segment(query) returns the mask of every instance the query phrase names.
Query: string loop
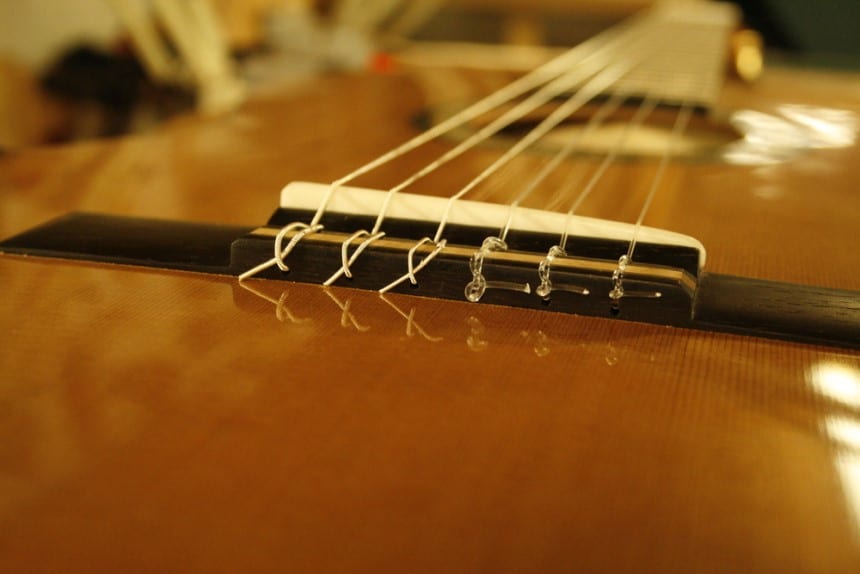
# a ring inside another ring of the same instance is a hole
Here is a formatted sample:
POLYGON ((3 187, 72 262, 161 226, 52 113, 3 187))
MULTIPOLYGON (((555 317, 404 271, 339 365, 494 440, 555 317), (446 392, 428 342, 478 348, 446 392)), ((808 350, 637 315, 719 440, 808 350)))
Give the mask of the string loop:
POLYGON ((429 264, 447 245, 447 240, 435 241, 429 237, 425 237, 420 240, 409 250, 407 260, 407 273, 397 279, 379 290, 379 293, 383 294, 396 287, 407 280, 413 285, 417 285, 417 281, 416 274, 429 264), (434 249, 416 265, 414 260, 417 250, 427 243, 434 244, 434 249))
POLYGON ((487 281, 483 274, 483 265, 485 256, 492 251, 507 251, 507 245, 502 238, 494 236, 488 236, 484 240, 480 249, 475 251, 471 257, 469 264, 473 279, 465 287, 464 292, 466 299, 471 302, 477 302, 481 299, 488 288, 504 289, 523 292, 527 294, 532 291, 529 283, 522 284, 505 281, 487 281))
POLYGON ((551 294, 554 290, 570 292, 582 295, 589 295, 590 291, 584 287, 572 285, 562 284, 554 286, 550 277, 552 266, 556 258, 568 256, 566 252, 560 245, 554 245, 548 251, 547 255, 539 264, 538 272, 540 283, 534 292, 545 301, 549 301, 551 294))
POLYGON ((354 233, 341 244, 341 256, 342 266, 322 284, 329 287, 343 275, 350 279, 353 277, 350 267, 358 258, 372 243, 385 236, 386 232, 377 232, 372 234, 368 231, 362 229, 354 233), (350 257, 348 257, 348 248, 354 241, 361 237, 367 237, 356 249, 350 257))
POLYGON ((324 228, 319 224, 309 225, 302 222, 294 222, 283 226, 276 236, 274 244, 274 256, 270 259, 244 272, 238 276, 240 282, 252 277, 276 265, 283 272, 289 272, 289 267, 285 264, 284 260, 289 253, 293 250, 300 240, 310 233, 315 233, 324 228), (285 248, 282 249, 283 241, 286 235, 297 230, 299 230, 291 239, 285 248))
POLYGON ((323 228, 321 224, 309 225, 302 222, 294 222, 283 227, 276 236, 274 244, 274 260, 279 269, 284 272, 289 272, 289 267, 285 264, 284 259, 307 234, 317 232, 323 228), (300 230, 295 233, 286 247, 282 249, 283 240, 287 234, 296 230, 300 230))
POLYGON ((611 279, 612 284, 612 288, 609 294, 609 298, 614 301, 620 300, 624 295, 623 281, 625 272, 629 259, 626 254, 620 257, 616 268, 613 272, 611 279))
POLYGON ((627 297, 653 299, 657 299, 662 297, 662 293, 658 291, 625 291, 623 283, 625 274, 627 267, 632 260, 625 254, 620 257, 616 268, 611 276, 612 288, 609 293, 609 297, 612 302, 612 309, 615 314, 620 310, 620 302, 622 298, 627 297))

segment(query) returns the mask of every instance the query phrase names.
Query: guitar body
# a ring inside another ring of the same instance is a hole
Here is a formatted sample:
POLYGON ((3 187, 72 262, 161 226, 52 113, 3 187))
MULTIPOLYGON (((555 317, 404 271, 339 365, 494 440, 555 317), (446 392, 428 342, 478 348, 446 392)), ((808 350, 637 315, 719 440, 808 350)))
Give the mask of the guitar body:
MULTIPOLYGON (((0 259, 0 375, 2 442, 0 497, 0 571, 275 571, 857 572, 860 567, 860 358, 851 350, 489 305, 280 282, 250 281, 251 292, 230 278, 3 255, 0 259)), ((415 134, 413 120, 427 102, 411 76, 329 77, 254 99, 234 115, 213 119, 181 118, 145 136, 15 152, 0 158, 0 233, 4 238, 72 210, 251 225, 264 223, 283 184, 294 179, 329 182, 415 134)), ((695 236, 708 248, 708 271, 843 289, 860 290, 856 232, 859 214, 860 149, 807 149, 788 162, 764 166, 740 166, 701 160, 674 163, 645 223, 695 236)), ((860 112, 859 77, 770 69, 758 86, 727 86, 724 109, 748 108, 774 113, 782 102, 860 112)), ((584 215, 634 221, 655 165, 650 160, 624 160, 583 208, 584 215)), ((471 153, 424 187, 447 193, 498 155, 491 146, 471 153)), ((369 186, 390 184, 451 143, 442 141, 359 182, 369 186)), ((504 202, 545 158, 537 155, 521 159, 502 187, 486 190, 486 200, 504 202)))

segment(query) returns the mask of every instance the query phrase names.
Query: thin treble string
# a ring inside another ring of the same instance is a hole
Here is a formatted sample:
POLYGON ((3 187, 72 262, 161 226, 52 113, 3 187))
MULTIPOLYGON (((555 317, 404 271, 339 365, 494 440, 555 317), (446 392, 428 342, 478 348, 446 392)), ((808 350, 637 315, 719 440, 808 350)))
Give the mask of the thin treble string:
POLYGON ((519 194, 510 205, 507 219, 498 236, 504 243, 510 230, 516 210, 520 204, 528 198, 531 194, 551 173, 555 171, 562 162, 567 159, 570 155, 579 145, 584 140, 612 114, 616 111, 628 96, 620 92, 615 92, 589 120, 584 128, 573 137, 568 138, 567 142, 561 147, 550 161, 546 163, 538 174, 529 182, 524 191, 519 194))
MULTIPOLYGON (((558 257, 567 255, 566 249, 569 236, 569 230, 573 214, 602 178, 606 171, 626 144, 627 139, 634 129, 638 129, 644 121, 651 113, 657 105, 657 100, 649 94, 642 102, 629 123, 625 127, 617 140, 571 206, 567 214, 559 243, 549 248, 545 257, 541 262, 538 268, 540 283, 535 290, 536 294, 547 302, 554 289, 550 275, 554 260, 558 257)), ((591 290, 582 286, 569 284, 554 287, 556 289, 589 296, 591 290)))
POLYGON ((465 287, 464 292, 466 299, 472 302, 480 301, 488 287, 505 289, 527 293, 532 291, 529 283, 522 284, 508 281, 495 281, 489 284, 483 274, 483 266, 486 255, 493 251, 503 251, 508 249, 506 241, 515 214, 519 206, 560 164, 579 144, 583 140, 620 106, 628 96, 621 92, 615 92, 590 119, 583 130, 572 137, 567 138, 565 145, 561 147, 550 161, 546 162, 541 170, 528 184, 509 206, 507 220, 497 236, 488 235, 482 242, 480 249, 474 252, 469 262, 472 279, 465 287))
POLYGON ((637 24, 644 18, 640 16, 628 22, 604 32, 586 41, 461 111, 404 143, 331 183, 311 221, 311 226, 317 225, 321 219, 330 200, 337 189, 357 178, 404 155, 422 145, 523 94, 567 73, 571 66, 606 51, 610 51, 642 33, 637 24))
MULTIPOLYGON (((580 84, 585 83, 571 98, 574 102, 559 114, 558 110, 548 119, 557 123, 602 90, 606 88, 630 68, 636 65, 634 61, 612 67, 606 67, 606 49, 581 59, 577 67, 545 85, 502 115, 438 158, 388 190, 381 205, 372 229, 357 231, 342 244, 342 266, 323 283, 329 286, 343 275, 351 276, 348 269, 372 242, 384 235, 380 230, 394 195, 472 148, 520 118, 564 92, 580 84), (351 256, 347 256, 347 246, 360 236, 366 237, 351 256), (583 94, 594 94, 583 100, 583 94)), ((479 177, 485 178, 526 146, 516 146, 508 154, 479 177)), ((470 186, 449 200, 437 236, 441 234, 453 201, 470 190, 470 186)), ((627 42, 636 47, 640 43, 647 44, 649 38, 640 29, 633 40, 627 42)), ((330 187, 326 197, 333 193, 330 187)), ((320 209, 324 210, 325 197, 320 209)), ((480 181, 472 181, 472 187, 480 181)))
POLYGON ((424 237, 413 246, 408 255, 408 272, 379 290, 384 293, 408 280, 417 285, 416 273, 422 269, 444 249, 448 241, 442 239, 453 204, 487 177, 543 136, 576 110, 616 82, 631 70, 635 68, 647 54, 643 52, 636 53, 637 57, 606 69, 584 85, 571 97, 497 160, 457 193, 448 199, 445 210, 436 231, 434 238, 424 237), (416 267, 413 259, 417 250, 426 243, 432 243, 435 247, 416 267))
POLYGON ((569 228, 574 214, 595 188, 607 170, 615 160, 626 144, 629 137, 633 130, 639 128, 654 109, 658 102, 657 98, 648 95, 637 110, 630 122, 626 124, 620 136, 574 201, 567 213, 567 218, 560 239, 559 246, 562 251, 566 251, 566 246, 569 239, 569 228))
MULTIPOLYGON (((607 68, 607 59, 612 56, 603 51, 589 55, 580 61, 575 68, 549 83, 479 130, 450 150, 412 175, 388 190, 371 231, 372 235, 379 232, 393 196, 497 133, 509 125, 556 97, 590 78, 594 81, 608 73, 613 67, 607 68)), ((587 83, 578 91, 586 90, 587 83)), ((634 39, 628 42, 637 45, 634 39)), ((643 43, 646 39, 639 38, 643 43)), ((611 49, 617 49, 614 45, 611 49)))
POLYGON ((633 255, 644 218, 648 211, 665 174, 669 162, 676 150, 677 143, 689 124, 694 108, 687 102, 683 102, 679 111, 668 142, 662 156, 645 201, 637 219, 628 248, 625 262, 630 263, 633 259, 633 255))
POLYGON ((449 198, 435 235, 432 241, 439 242, 447 224, 453 204, 503 166, 545 135, 572 114, 614 84, 634 67, 639 61, 628 61, 608 68, 581 87, 573 96, 566 101, 495 161, 459 191, 449 198))
MULTIPOLYGON (((439 157, 393 187, 389 189, 377 216, 372 233, 379 231, 384 219, 393 196, 494 135, 512 123, 571 88, 584 79, 592 75, 590 67, 583 70, 576 70, 567 74, 552 82, 522 101, 492 122, 482 128, 439 157)), ((602 64, 592 66, 598 70, 602 68, 602 64)))
MULTIPOLYGON (((592 75, 601 67, 605 65, 605 61, 593 61, 599 56, 604 60, 623 42, 631 42, 628 37, 636 38, 643 36, 642 27, 623 26, 620 30, 599 36, 596 49, 593 43, 586 42, 568 52, 568 58, 557 59, 484 99, 435 127, 430 129, 330 185, 323 197, 310 223, 294 222, 283 227, 276 237, 273 257, 239 275, 239 281, 244 280, 276 265, 283 271, 289 271, 284 260, 304 237, 322 229, 321 219, 332 196, 339 187, 354 178, 388 162, 474 117, 481 114, 542 83, 553 77, 556 68, 560 68, 573 53, 579 57, 578 67, 573 70, 567 70, 502 116, 439 159, 387 192, 379 213, 371 236, 360 245, 351 258, 346 261, 346 248, 350 240, 344 243, 342 251, 344 263, 324 284, 330 284, 342 274, 348 274, 348 267, 372 241, 381 236, 379 230, 392 196, 421 177, 426 175, 515 120, 592 75), (296 232, 283 249, 282 242, 289 232, 296 232), (585 66, 589 61, 594 71, 589 71, 589 66, 585 66), (551 73, 536 74, 542 69, 551 73), (585 57, 579 54, 584 51, 585 57)), ((364 235, 363 230, 353 234, 353 238, 364 235)))

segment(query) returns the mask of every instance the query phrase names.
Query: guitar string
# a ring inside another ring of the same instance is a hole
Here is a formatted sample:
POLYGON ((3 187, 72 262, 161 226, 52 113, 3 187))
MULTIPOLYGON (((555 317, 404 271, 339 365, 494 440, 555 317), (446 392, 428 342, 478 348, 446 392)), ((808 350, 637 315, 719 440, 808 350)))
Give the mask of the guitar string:
MULTIPOLYGON (((603 62, 597 61, 585 69, 575 69, 552 81, 438 158, 388 190, 378 213, 372 229, 357 231, 344 241, 342 248, 342 266, 323 283, 329 286, 343 275, 350 276, 349 268, 363 251, 374 241, 385 234, 380 231, 393 197, 401 191, 487 139, 523 116, 577 85, 582 85, 570 99, 574 103, 567 103, 568 115, 573 112, 603 90, 605 90, 635 63, 627 63, 622 65, 608 66, 603 62), (347 248, 355 240, 362 236, 367 238, 356 249, 352 256, 347 259, 347 248), (584 100, 581 93, 592 95, 584 100), (592 75, 592 67, 596 68, 592 75)), ((462 196, 518 153, 521 148, 517 147, 491 166, 475 180, 449 200, 449 204, 457 198, 462 196)), ((651 39, 640 35, 638 42, 648 43, 651 39)), ((447 219, 449 208, 445 212, 443 221, 447 219)), ((581 61, 578 66, 582 67, 587 61, 581 61)), ((633 46, 639 45, 633 40, 633 46)), ((558 119, 553 115, 553 122, 558 119)), ((525 148, 532 142, 527 142, 525 148)))
MULTIPOLYGON (((627 61, 608 68, 585 85, 537 126, 464 187, 449 198, 444 212, 433 238, 424 237, 410 251, 408 263, 409 269, 407 273, 401 276, 379 290, 383 294, 406 281, 416 284, 415 269, 419 270, 425 266, 444 249, 445 243, 442 237, 455 202, 461 198, 504 165, 519 155, 530 146, 548 133, 566 118, 595 97, 599 96, 642 62, 649 54, 643 50, 627 61), (420 266, 413 269, 413 259, 416 249, 427 243, 434 243, 435 249, 422 260, 420 266)), ((655 44, 652 40, 649 44, 653 50, 655 44)))
MULTIPOLYGON (((515 157, 535 141, 547 133, 555 125, 543 124, 546 129, 541 129, 528 135, 503 156, 460 191, 450 198, 444 214, 433 239, 427 238, 422 239, 410 250, 409 259, 409 272, 380 291, 384 292, 408 279, 414 282, 415 274, 419 271, 444 248, 444 241, 442 237, 453 202, 460 198, 488 177, 508 161, 515 157), (416 250, 428 242, 435 244, 435 251, 416 266, 412 263, 416 250)), ((330 197, 338 187, 365 173, 406 153, 412 149, 463 123, 471 118, 455 122, 458 117, 465 117, 470 110, 475 114, 471 117, 476 117, 486 110, 476 111, 481 104, 488 105, 487 110, 502 104, 489 105, 493 99, 500 100, 500 93, 497 92, 451 118, 445 123, 437 125, 435 129, 424 133, 395 149, 342 178, 332 183, 311 224, 321 228, 318 223, 323 213, 330 197)), ((671 155, 671 151, 668 147, 662 158, 652 185, 634 228, 626 256, 627 260, 631 260, 645 215, 649 208, 658 188, 667 164, 671 155)), ((511 206, 512 210, 517 208, 519 204, 561 161, 574 146, 567 145, 568 150, 563 153, 558 154, 554 160, 542 170, 538 176, 515 201, 511 206)), ((591 179, 577 199, 567 215, 571 215, 591 192, 618 152, 617 148, 606 157, 603 166, 591 179)), ((393 187, 386 199, 390 199, 392 195, 444 163, 448 160, 469 148, 465 146, 463 150, 446 159, 443 155, 442 161, 432 162, 428 171, 422 170, 418 172, 417 177, 406 179, 406 185, 393 187)), ((687 106, 681 112, 672 133, 671 141, 675 141, 679 135, 685 128, 689 120, 691 109, 687 106)), ((378 231, 384 218, 387 200, 377 218, 373 231, 378 231)), ((553 89, 563 81, 570 81, 570 72, 556 78, 553 89)), ((510 227, 510 215, 508 221, 500 232, 501 237, 506 237, 510 227)), ((568 237, 568 229, 566 225, 561 243, 562 247, 566 245, 568 237)), ((348 268, 346 257, 346 250, 348 243, 344 241, 344 268, 348 268)), ((647 115, 656 103, 652 103, 640 109, 648 109, 647 115)), ((588 83, 577 92, 587 91, 587 87, 592 85, 588 83)), ((504 99, 501 104, 517 96, 512 94, 510 98, 504 99)), ((354 253, 353 258, 360 254, 361 248, 354 253)), ((296 243, 295 239, 288 248, 287 252, 296 243)), ((520 79, 525 80, 531 77, 534 73, 520 79)), ((553 65, 558 59, 548 63, 553 65)), ((506 88, 512 88, 516 82, 506 88)), ((575 49, 565 54, 570 55, 575 49)), ((546 84, 543 89, 548 91, 546 84)), ((577 48, 581 48, 585 45, 581 45, 577 48)), ((584 63, 580 60, 580 66, 584 63)), ((622 34, 617 35, 623 38, 622 34)), ((523 110, 522 106, 518 111, 523 110)), ((586 57, 586 62, 590 58, 586 57)), ((311 232, 316 230, 311 228, 311 232)), ((620 263, 624 260, 623 256, 620 263)))
MULTIPOLYGON (((644 219, 659 188, 678 141, 686 130, 692 116, 693 108, 688 99, 690 94, 706 92, 709 85, 708 77, 702 73, 697 75, 698 81, 694 80, 689 69, 680 82, 680 93, 687 95, 682 98, 678 107, 679 111, 668 139, 667 144, 663 151, 654 177, 652 181, 644 202, 633 228, 626 255, 619 260, 621 264, 632 262, 634 252, 644 219)), ((589 183, 568 212, 569 219, 589 194, 608 165, 603 165, 589 183)), ((564 250, 568 241, 569 225, 565 225, 560 247, 564 250)), ((657 27, 663 26, 667 28, 671 26, 663 22, 655 21, 657 27)), ((613 158, 608 157, 604 164, 608 164, 613 158)), ((669 28, 665 34, 669 36, 669 28)), ((673 53, 668 56, 678 55, 673 53)))
MULTIPOLYGON (((546 274, 542 279, 543 292, 539 289, 538 294, 547 299, 552 289, 549 280, 549 268, 553 259, 559 256, 565 256, 569 235, 570 222, 574 213, 593 190, 626 144, 627 139, 634 129, 638 129, 659 103, 658 99, 648 94, 643 101, 633 118, 626 126, 618 140, 580 193, 568 212, 568 221, 563 230, 559 245, 550 249, 541 267, 546 274)), ((624 270, 631 261, 642 223, 658 190, 676 142, 688 125, 692 109, 687 103, 683 102, 658 166, 657 172, 633 229, 627 253, 619 259, 618 267, 612 276, 613 286, 610 296, 616 303, 624 294, 622 283, 624 270)), ((488 283, 482 277, 480 267, 484 258, 477 259, 477 270, 473 256, 473 282, 466 286, 466 298, 473 301, 479 300, 488 283)), ((487 237, 476 255, 483 255, 486 251, 506 248, 504 240, 513 215, 511 211, 507 222, 499 237, 487 237)), ((500 286, 529 293, 529 287, 506 282, 495 282, 500 286)), ((414 275, 411 271, 380 291, 386 291, 408 279, 414 282, 414 275)), ((444 247, 444 243, 438 244, 441 238, 438 232, 434 242, 439 247, 421 262, 425 265, 431 257, 435 257, 444 247)), ((587 295, 589 290, 579 287, 569 287, 568 290, 587 295)), ((630 293, 629 295, 652 297, 662 296, 658 293, 630 293)), ((543 170, 536 179, 541 180, 549 170, 543 170)), ((534 186, 529 185, 525 193, 530 193, 534 186)), ((519 202, 515 201, 511 207, 515 210, 519 202)), ((416 247, 427 241, 425 237, 416 247)), ((550 162, 549 168, 559 162, 550 162)), ((453 196, 450 201, 456 200, 458 196, 453 196)), ((557 154, 557 158, 563 154, 557 154)))
POLYGON ((516 210, 538 187, 542 182, 562 164, 596 129, 603 125, 604 121, 614 114, 629 96, 625 92, 615 91, 611 96, 589 120, 581 132, 569 138, 553 157, 526 186, 523 192, 518 195, 510 205, 508 216, 498 235, 499 239, 505 243, 513 221, 516 210))
POLYGON ((643 99, 631 120, 625 124, 624 128, 608 152, 574 200, 566 215, 564 226, 558 243, 549 248, 546 255, 539 265, 538 272, 540 283, 535 290, 538 296, 548 302, 553 291, 565 291, 589 296, 590 290, 583 286, 567 284, 563 285, 553 285, 551 278, 552 267, 556 258, 567 256, 567 246, 569 235, 569 231, 575 212, 596 187, 606 172, 626 146, 630 136, 635 130, 639 129, 658 104, 658 99, 649 94, 643 99))
MULTIPOLYGON (((435 244, 439 242, 448 218, 452 204, 510 160, 518 155, 556 125, 548 120, 546 130, 542 131, 543 124, 528 134, 501 157, 460 191, 449 199, 447 207, 435 236, 432 240, 435 244)), ((590 188, 596 184, 605 170, 618 154, 619 148, 617 148, 610 153, 593 182, 589 184, 589 187, 576 206, 590 193, 590 188)), ((637 114, 637 120, 631 123, 635 125, 641 123, 650 113, 657 104, 650 96, 643 101, 646 110, 641 117, 637 114)), ((662 29, 667 24, 655 19, 651 24, 650 33, 662 33, 663 38, 669 37, 668 30, 662 29)), ((550 170, 543 170, 536 180, 526 190, 525 195, 531 192, 536 186, 552 169, 553 165, 558 165, 561 161, 551 162, 550 170)), ((563 150, 557 158, 559 160, 566 156, 573 147, 569 145, 569 149, 563 150)), ((500 234, 503 240, 507 232, 507 227, 510 222, 510 218, 500 234)), ((567 243, 567 229, 562 239, 562 247, 567 243)), ((625 129, 622 141, 629 135, 629 129, 625 129)), ((515 208, 520 201, 515 201, 511 207, 515 208)), ((641 221, 635 232, 638 234, 638 229, 641 225, 641 221)), ((585 91, 586 85, 580 90, 585 91)), ((556 113, 561 112, 557 109, 556 113)))
MULTIPOLYGON (((639 128, 659 103, 659 99, 650 94, 646 94, 643 103, 634 115, 630 122, 626 124, 616 143, 592 175, 583 189, 577 196, 566 213, 567 220, 563 228, 558 247, 564 252, 568 246, 570 224, 575 213, 596 187, 602 177, 617 157, 633 130, 639 128)), ((634 227, 632 234, 633 240, 629 249, 631 258, 635 242, 641 229, 642 222, 659 185, 659 179, 652 183, 643 211, 634 227)), ((679 138, 689 119, 689 109, 685 113, 686 119, 681 126, 674 125, 666 148, 673 146, 673 142, 679 138)), ((670 155, 664 150, 660 162, 659 173, 665 171, 670 155)), ((655 21, 654 26, 659 33, 662 24, 655 21)), ((687 108, 686 103, 681 106, 682 111, 687 108)), ((670 35, 663 30, 665 37, 670 35)), ((685 78, 689 84, 689 78, 685 78)))
MULTIPOLYGON (((628 246, 627 253, 619 258, 618 266, 612 276, 613 287, 609 295, 616 305, 619 299, 624 296, 623 277, 626 266, 631 262, 643 221, 659 188, 678 140, 688 127, 693 109, 685 99, 679 107, 679 111, 642 207, 633 228, 628 246)), ((615 147, 606 157, 572 205, 568 213, 568 221, 564 228, 559 245, 550 249, 541 267, 546 273, 538 290, 538 294, 547 298, 552 289, 549 280, 549 267, 555 257, 566 255, 566 249, 569 236, 570 221, 574 213, 595 187, 622 148, 633 129, 638 129, 659 102, 655 98, 649 96, 625 128, 615 147)), ((515 201, 505 227, 498 237, 485 238, 483 246, 475 255, 483 255, 489 250, 506 249, 505 238, 514 213, 519 202, 515 201)), ((466 288, 467 299, 474 301, 478 300, 488 284, 481 274, 480 266, 483 262, 482 256, 478 261, 477 269, 472 268, 473 280, 466 288)), ((534 185, 545 177, 550 170, 544 169, 528 187, 525 194, 530 193, 534 185)), ((525 289, 517 285, 505 282, 496 282, 501 287, 529 292, 528 284, 525 289)), ((660 297, 662 293, 628 293, 633 296, 660 297)), ((582 294, 588 294, 588 290, 579 286, 568 289, 582 294)), ((548 169, 559 162, 551 162, 548 169)))
POLYGON ((312 224, 319 223, 331 197, 337 189, 359 177, 398 158, 428 142, 502 105, 527 92, 558 78, 568 75, 572 66, 578 65, 605 52, 610 52, 641 33, 636 24, 639 19, 635 19, 629 23, 608 30, 575 47, 457 113, 436 125, 331 183, 329 191, 323 199, 312 220, 312 224))
POLYGON ((689 125, 693 110, 693 106, 685 100, 680 107, 667 145, 662 155, 642 208, 636 220, 626 255, 627 261, 632 262, 634 252, 642 226, 643 221, 662 182, 669 162, 676 151, 676 147, 681 137, 689 125))
MULTIPOLYGON (((551 279, 552 266, 556 258, 566 256, 568 235, 574 212, 596 187, 603 176, 625 147, 630 136, 635 130, 639 129, 658 104, 659 100, 649 94, 642 101, 630 121, 626 123, 622 131, 582 189, 577 196, 568 212, 559 242, 549 248, 546 255, 539 265, 538 270, 538 275, 540 282, 536 290, 536 294, 548 302, 553 291, 564 291, 576 293, 582 295, 590 295, 589 289, 578 285, 565 284, 553 286, 551 279)), ((575 182, 577 186, 581 178, 576 177, 575 182)), ((477 279, 473 273, 473 282, 477 279)), ((572 177, 567 179, 574 181, 572 177)), ((573 185, 568 189, 574 189, 573 185)))
POLYGON ((600 181, 626 145, 630 136, 635 130, 640 128, 659 103, 658 99, 651 95, 647 95, 643 100, 633 117, 624 127, 616 141, 591 176, 582 190, 576 197, 566 213, 566 221, 562 231, 558 245, 562 251, 566 251, 569 238, 569 230, 573 217, 580 207, 598 185, 600 181))
MULTIPOLYGON (((609 297, 613 302, 613 310, 617 312, 620 299, 625 296, 656 298, 663 296, 660 292, 624 292, 623 281, 626 268, 633 260, 633 256, 644 220, 660 187, 679 140, 688 127, 693 111, 693 106, 689 100, 692 94, 699 93, 707 89, 708 77, 699 73, 698 82, 689 74, 684 74, 678 82, 682 96, 678 108, 678 113, 652 179, 644 201, 633 227, 626 252, 620 257, 611 278, 612 288, 609 293, 609 297)), ((549 279, 549 268, 554 257, 566 255, 566 248, 569 237, 571 218, 602 177, 620 147, 615 149, 604 161, 575 201, 568 213, 568 221, 563 230, 562 239, 557 247, 551 248, 541 266, 540 271, 546 271, 546 275, 542 277, 543 284, 537 288, 537 293, 542 296, 548 296, 552 289, 549 279)), ((587 289, 577 287, 571 290, 588 295, 587 289)), ((641 120, 656 106, 657 102, 653 101, 641 120)), ((632 125, 640 123, 635 116, 632 125)), ((627 125, 625 132, 631 127, 627 125)))
POLYGON ((294 222, 284 227, 284 235, 290 231, 298 231, 284 249, 276 249, 273 258, 258 265, 239 275, 240 282, 276 265, 283 271, 289 271, 283 261, 304 236, 322 229, 320 222, 334 193, 347 183, 399 157, 444 134, 553 79, 568 74, 570 67, 605 52, 611 52, 642 33, 638 24, 645 16, 637 15, 628 21, 607 30, 571 49, 504 87, 386 153, 331 183, 310 223, 294 222))
POLYGON ((466 185, 448 199, 448 203, 433 240, 435 243, 440 240, 448 221, 452 205, 509 162, 520 155, 533 144, 542 138, 562 122, 589 102, 602 94, 628 72, 634 63, 627 62, 623 64, 611 67, 592 81, 581 87, 575 94, 556 109, 532 130, 519 140, 497 159, 474 178, 466 185))
MULTIPOLYGON (((275 265, 285 272, 289 270, 284 261, 299 242, 308 234, 314 233, 324 228, 320 222, 331 199, 336 191, 346 183, 403 155, 416 148, 542 84, 571 75, 570 66, 583 63, 602 54, 606 55, 605 60, 621 45, 632 41, 643 33, 642 26, 636 25, 643 16, 639 16, 615 28, 610 29, 570 50, 496 92, 491 94, 439 124, 422 133, 330 184, 310 222, 293 222, 284 226, 276 238, 273 257, 238 275, 241 282, 275 265), (297 231, 285 248, 281 248, 284 237, 292 231, 297 231)), ((349 240, 343 245, 344 259, 343 272, 348 273, 348 265, 345 255, 349 240)), ((365 231, 358 231, 352 237, 364 235, 365 231)), ((363 245, 357 251, 358 255, 368 245, 363 245)), ((333 276, 324 284, 329 284, 337 278, 333 276)))
POLYGON ((605 77, 598 76, 599 82, 589 82, 578 91, 489 166, 457 192, 448 198, 444 211, 433 237, 424 237, 415 244, 408 254, 408 272, 381 288, 379 292, 384 293, 407 281, 416 284, 415 273, 424 267, 444 249, 446 243, 442 236, 446 228, 454 204, 483 181, 511 160, 519 155, 532 144, 542 138, 560 123, 611 85, 623 74, 615 69, 605 77), (418 266, 414 266, 413 258, 418 248, 430 242, 436 247, 421 262, 418 266))
POLYGON ((611 276, 612 287, 608 294, 612 302, 611 311, 614 315, 620 312, 620 301, 623 297, 654 298, 662 298, 662 291, 648 291, 626 292, 624 286, 624 280, 627 267, 631 262, 643 220, 650 208, 653 199, 661 183, 669 161, 674 151, 678 140, 687 127, 692 114, 692 107, 685 99, 681 104, 668 142, 664 150, 646 197, 636 222, 625 254, 619 257, 617 265, 611 276))
MULTIPOLYGON (((591 73, 590 69, 585 70, 574 70, 551 82, 479 130, 447 152, 397 184, 387 190, 371 230, 362 229, 355 232, 344 241, 341 248, 342 266, 322 284, 331 285, 342 276, 352 277, 350 267, 370 244, 386 234, 380 231, 393 197, 408 187, 492 136, 530 112, 589 77, 591 73), (361 237, 367 237, 356 249, 348 258, 348 249, 352 242, 361 237)), ((598 64, 596 70, 602 69, 602 65, 598 64)))
POLYGON ((495 280, 488 282, 483 273, 484 260, 490 252, 507 250, 508 246, 506 242, 517 208, 573 151, 598 127, 602 125, 605 119, 612 115, 627 98, 627 94, 616 91, 591 117, 584 128, 578 133, 573 134, 557 152, 552 159, 545 164, 537 175, 529 181, 524 189, 509 206, 507 218, 497 236, 489 235, 482 240, 481 245, 472 255, 469 263, 472 279, 465 287, 464 292, 466 299, 472 302, 479 302, 488 288, 518 291, 528 294, 532 291, 529 283, 521 284, 516 282, 495 280))

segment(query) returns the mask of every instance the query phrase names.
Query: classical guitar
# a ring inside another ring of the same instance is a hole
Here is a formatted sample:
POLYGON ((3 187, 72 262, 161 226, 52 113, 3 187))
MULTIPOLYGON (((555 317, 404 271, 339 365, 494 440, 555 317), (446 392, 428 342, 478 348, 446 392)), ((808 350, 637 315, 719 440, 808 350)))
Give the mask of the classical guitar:
MULTIPOLYGON (((697 108, 705 110, 716 105, 730 30, 737 25, 736 11, 728 5, 696 3, 659 7, 568 52, 329 185, 293 184, 283 191, 280 208, 263 228, 252 231, 215 229, 212 233, 164 224, 152 229, 140 223, 73 217, 4 242, 6 251, 95 259, 136 264, 170 263, 168 267, 236 274, 244 281, 268 270, 267 277, 368 288, 383 282, 379 293, 420 287, 418 294, 529 307, 652 322, 676 326, 723 330, 853 346, 860 343, 860 309, 856 292, 705 273, 705 247, 694 238, 642 226, 668 166, 697 108), (654 145, 661 149, 637 218, 633 224, 580 216, 578 210, 599 188, 633 132, 640 130, 659 106, 678 109, 667 140, 654 145), (498 158, 444 199, 404 192, 494 134, 557 98, 563 100, 498 158), (531 179, 525 182, 506 206, 466 198, 575 113, 602 96, 609 98, 595 108, 583 132, 571 135, 531 179), (461 142, 384 192, 347 187, 351 181, 520 96, 524 96, 461 142), (595 165, 576 165, 561 185, 548 179, 624 105, 638 101, 623 130, 595 165), (230 263, 215 265, 177 245, 146 245, 153 237, 176 236, 181 243, 186 233, 198 233, 197 242, 212 241, 205 249, 230 263), (406 273, 386 282, 400 259, 406 259, 406 273), (293 272, 284 260, 301 243, 296 264, 293 272), (546 211, 546 204, 569 206, 565 214, 546 211), (429 268, 419 287, 417 272, 429 268), (167 252, 161 260, 154 259, 154 251, 167 252), (274 242, 274 257, 263 256, 274 242), (522 207, 528 201, 545 209, 522 207)), ((790 134, 788 119, 748 117, 750 132, 723 157, 736 161, 769 163, 786 150, 820 145, 833 123, 820 112, 792 108, 794 123, 811 133, 790 134)))
POLYGON ((702 4, 692 12, 651 12, 599 37, 424 132, 413 127, 423 101, 412 76, 331 76, 256 97, 234 116, 179 119, 153 133, 124 139, 14 152, 0 158, 3 215, 0 381, 6 411, 0 570, 337 570, 740 571, 853 572, 858 567, 860 383, 856 251, 857 77, 802 70, 769 70, 755 87, 718 80, 732 9, 702 4), (708 123, 724 109, 745 132, 707 154, 687 154, 689 127, 708 123), (335 182, 288 184, 270 221, 272 193, 286 181, 335 182), (647 135, 651 156, 630 153, 633 141, 647 135), (486 142, 500 133, 518 135, 506 149, 486 142), (609 144, 597 152, 584 146, 601 133, 609 144), (434 138, 456 123, 462 139, 434 138), (650 131, 656 118, 667 118, 659 136, 650 131))

